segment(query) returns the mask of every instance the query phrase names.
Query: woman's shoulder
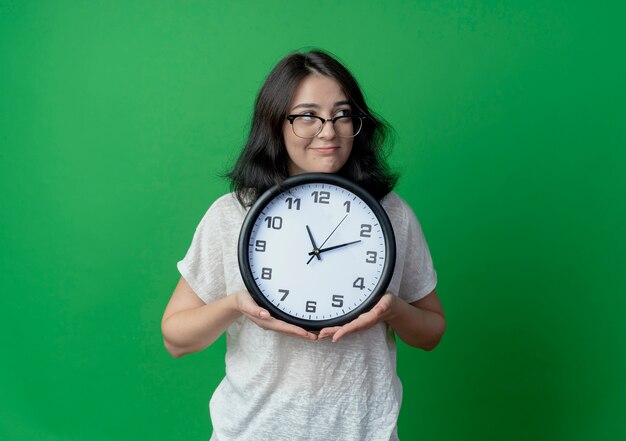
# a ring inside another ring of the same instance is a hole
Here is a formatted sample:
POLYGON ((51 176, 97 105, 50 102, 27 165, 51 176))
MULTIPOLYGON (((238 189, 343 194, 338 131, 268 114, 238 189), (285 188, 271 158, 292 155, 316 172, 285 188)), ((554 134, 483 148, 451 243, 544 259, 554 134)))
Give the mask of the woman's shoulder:
POLYGON ((406 218, 407 214, 412 212, 411 208, 405 200, 396 193, 397 192, 392 191, 382 198, 381 204, 387 213, 390 218, 400 221, 404 220, 406 218))
POLYGON ((228 222, 238 218, 244 217, 246 213, 246 209, 239 202, 234 192, 230 192, 218 197, 209 207, 204 216, 204 220, 217 219, 228 222))
POLYGON ((235 192, 229 192, 219 197, 212 203, 211 208, 215 207, 216 209, 229 210, 240 210, 245 211, 245 208, 241 205, 236 196, 235 192))
POLYGON ((381 203, 384 205, 396 206, 401 205, 405 205, 406 203, 395 191, 391 191, 381 199, 381 203))
POLYGON ((387 214, 396 232, 405 231, 403 232, 416 231, 421 231, 421 224, 414 210, 409 203, 395 192, 390 192, 380 201, 387 214))

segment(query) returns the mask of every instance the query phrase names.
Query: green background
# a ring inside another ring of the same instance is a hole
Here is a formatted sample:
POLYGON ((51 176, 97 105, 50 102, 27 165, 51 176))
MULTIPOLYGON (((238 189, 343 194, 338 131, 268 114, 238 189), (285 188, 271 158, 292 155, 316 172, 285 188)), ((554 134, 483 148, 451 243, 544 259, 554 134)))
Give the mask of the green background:
POLYGON ((610 440, 626 438, 626 322, 626 233, 626 115, 625 8, 618 4, 563 1, 345 2, 0 1, 0 335, 0 440, 206 440, 211 432, 207 401, 223 375, 224 340, 202 352, 175 361, 162 347, 160 317, 179 276, 175 264, 187 252, 195 227, 211 202, 230 187, 219 175, 228 169, 246 137, 254 98, 270 68, 290 50, 313 46, 332 51, 356 74, 370 103, 397 130, 390 162, 403 175, 397 190, 413 207, 421 221, 439 274, 439 292, 448 317, 448 332, 435 352, 424 352, 399 345, 399 371, 405 388, 399 430, 402 440, 610 440))

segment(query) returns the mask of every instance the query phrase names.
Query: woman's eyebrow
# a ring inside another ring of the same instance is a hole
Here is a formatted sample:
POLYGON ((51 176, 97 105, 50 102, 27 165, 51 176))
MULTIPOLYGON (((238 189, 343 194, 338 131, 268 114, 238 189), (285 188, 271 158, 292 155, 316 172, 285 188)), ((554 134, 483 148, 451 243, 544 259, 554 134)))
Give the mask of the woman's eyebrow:
MULTIPOLYGON (((300 108, 308 108, 319 109, 320 107, 319 105, 312 103, 302 103, 293 107, 292 110, 294 110, 300 108)), ((339 101, 334 103, 334 107, 338 107, 344 105, 350 105, 350 101, 344 100, 343 101, 339 101)))
POLYGON ((350 101, 346 100, 342 101, 339 101, 334 103, 335 107, 336 107, 344 105, 349 105, 351 104, 350 101))
POLYGON ((318 108, 320 107, 316 104, 308 103, 302 103, 293 107, 292 110, 294 110, 298 108, 318 108))

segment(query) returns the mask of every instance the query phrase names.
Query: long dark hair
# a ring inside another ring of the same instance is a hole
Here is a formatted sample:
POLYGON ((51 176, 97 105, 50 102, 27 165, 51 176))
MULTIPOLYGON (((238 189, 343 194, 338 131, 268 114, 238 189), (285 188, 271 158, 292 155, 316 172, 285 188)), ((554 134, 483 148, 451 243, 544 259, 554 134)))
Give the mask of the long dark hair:
POLYGON ((242 205, 251 206, 261 194, 275 184, 281 184, 288 176, 288 157, 283 136, 283 125, 295 90, 302 80, 310 74, 320 74, 332 78, 338 82, 354 110, 365 117, 362 130, 354 139, 350 157, 338 173, 360 185, 370 192, 375 198, 380 199, 392 190, 398 179, 397 175, 390 171, 386 162, 384 148, 389 130, 388 124, 369 109, 356 80, 344 66, 329 54, 320 50, 291 54, 282 59, 270 73, 262 87, 256 100, 249 137, 233 169, 226 175, 231 181, 231 187, 242 205))

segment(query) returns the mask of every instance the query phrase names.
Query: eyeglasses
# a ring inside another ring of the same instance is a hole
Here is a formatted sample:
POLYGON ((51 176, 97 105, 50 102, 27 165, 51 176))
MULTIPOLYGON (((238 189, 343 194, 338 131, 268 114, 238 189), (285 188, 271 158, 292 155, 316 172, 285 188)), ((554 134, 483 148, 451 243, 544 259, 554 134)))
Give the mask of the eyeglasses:
POLYGON ((345 116, 338 116, 333 118, 327 119, 318 116, 310 115, 289 115, 285 118, 290 122, 293 131, 295 135, 301 138, 314 138, 322 131, 325 123, 329 122, 333 123, 333 127, 335 132, 339 137, 350 138, 354 137, 359 134, 363 124, 364 116, 355 116, 351 115, 345 116))

